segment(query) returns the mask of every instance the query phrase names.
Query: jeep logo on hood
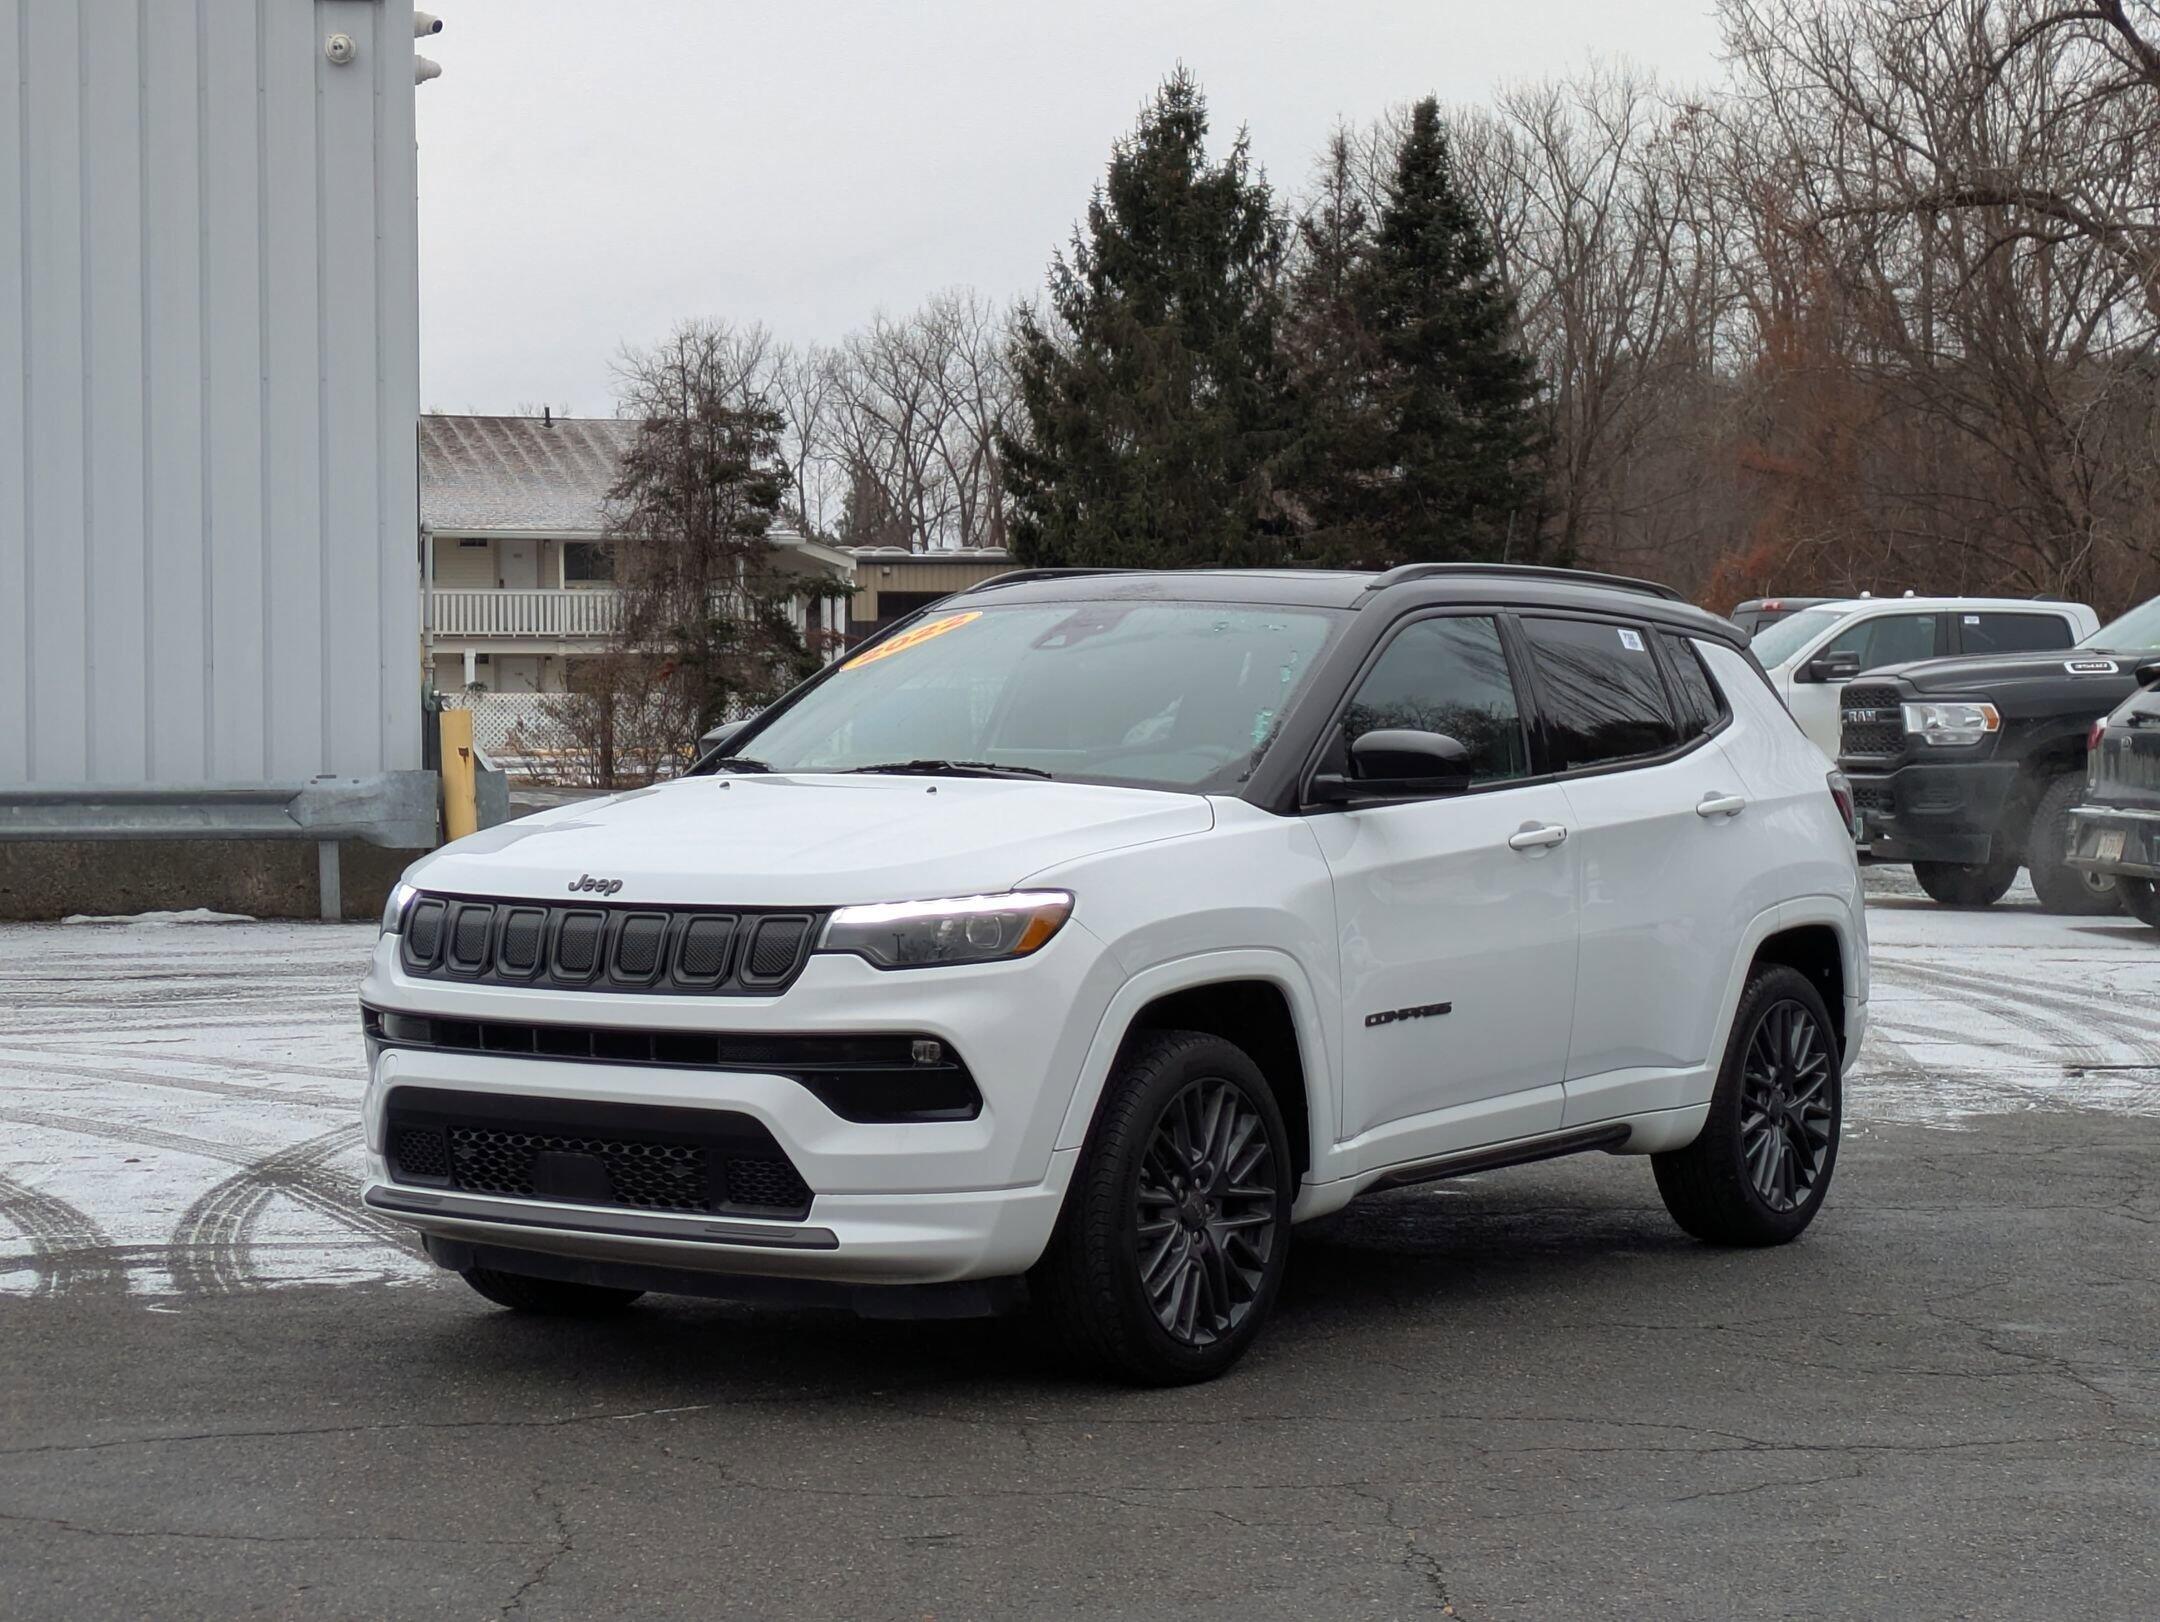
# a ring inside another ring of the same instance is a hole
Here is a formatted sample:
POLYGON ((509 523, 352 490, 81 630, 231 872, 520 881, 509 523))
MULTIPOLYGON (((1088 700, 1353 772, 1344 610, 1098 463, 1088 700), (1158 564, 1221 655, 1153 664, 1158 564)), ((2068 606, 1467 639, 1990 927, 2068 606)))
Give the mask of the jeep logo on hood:
POLYGON ((569 893, 592 893, 604 896, 612 896, 623 888, 623 880, 598 878, 586 874, 568 885, 569 893))

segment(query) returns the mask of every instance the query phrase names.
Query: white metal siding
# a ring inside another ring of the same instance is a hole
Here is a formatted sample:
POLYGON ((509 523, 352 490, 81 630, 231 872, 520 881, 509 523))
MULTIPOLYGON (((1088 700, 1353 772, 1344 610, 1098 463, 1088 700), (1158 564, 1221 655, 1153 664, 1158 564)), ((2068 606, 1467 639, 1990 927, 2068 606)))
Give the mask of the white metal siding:
POLYGON ((418 399, 411 0, 0 0, 0 785, 244 784, 417 768, 420 760, 415 438, 418 399), (333 31, 354 37, 359 59, 338 68, 322 52, 333 31))

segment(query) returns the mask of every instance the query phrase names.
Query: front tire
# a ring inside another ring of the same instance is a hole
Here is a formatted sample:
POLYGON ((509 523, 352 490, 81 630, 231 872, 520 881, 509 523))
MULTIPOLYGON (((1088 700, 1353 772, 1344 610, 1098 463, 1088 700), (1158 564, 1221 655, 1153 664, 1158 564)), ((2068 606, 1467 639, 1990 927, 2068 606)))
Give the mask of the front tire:
POLYGON ((1814 984, 1791 966, 1757 967, 1743 992, 1704 1128, 1688 1147, 1651 1156, 1656 1182, 1667 1209, 1685 1231, 1708 1244, 1762 1246, 1790 1242, 1810 1225, 1825 1196, 1836 1163, 1842 1116, 1841 1058, 1828 1009, 1814 984))
POLYGON ((2114 876, 2073 867, 2066 861, 2077 836, 2070 810, 2084 801, 2086 784, 2080 774, 2065 774, 2055 779, 2040 797, 2026 841, 2026 862, 2033 888, 2046 912, 2074 916, 2106 915, 2118 911, 2122 899, 2114 876))
POLYGON ((1233 1365, 1255 1338, 1279 1291, 1288 1247, 1293 1178, 1286 1128, 1274 1095, 1251 1057, 1226 1040, 1193 1031, 1141 1036, 1120 1059, 1081 1157, 1056 1233, 1031 1278, 1033 1292, 1056 1340, 1100 1369, 1137 1384, 1174 1385, 1213 1379, 1233 1365))
POLYGON ((2017 862, 1995 859, 1982 863, 1916 862, 1912 864, 1915 877, 1923 891, 1938 904, 1959 908, 1982 908, 1993 905, 2010 889, 2018 870, 2017 862))
POLYGON ((542 1315, 583 1317, 598 1316, 621 1310, 637 1300, 644 1292, 528 1276, 486 1268, 471 1268, 460 1274, 471 1288, 489 1301, 515 1311, 542 1315))
POLYGON ((2124 877, 2118 880, 2118 887, 2124 910, 2139 921, 2153 928, 2160 929, 2160 886, 2150 879, 2124 877))

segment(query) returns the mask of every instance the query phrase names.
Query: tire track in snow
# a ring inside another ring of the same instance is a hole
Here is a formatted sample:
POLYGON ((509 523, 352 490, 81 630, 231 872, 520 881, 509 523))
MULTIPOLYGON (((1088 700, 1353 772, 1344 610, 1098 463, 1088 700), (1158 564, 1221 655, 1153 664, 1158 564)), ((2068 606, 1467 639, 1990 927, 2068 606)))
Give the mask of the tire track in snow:
POLYGON ((2041 990, 2028 984, 2010 987, 1973 973, 1930 965, 1898 964, 1889 978, 1905 975, 1947 991, 1999 999, 1990 1012, 2006 1022, 2066 1048, 2082 1050, 2084 1057, 2076 1062, 2090 1065, 2109 1062, 2093 1034, 2130 1049, 2139 1059, 2150 1058, 2160 1064, 2160 1020, 2119 1007, 2109 1001, 2059 986, 2041 990))
POLYGON ((54 1297, 83 1293, 126 1293, 127 1282, 114 1245, 90 1217, 56 1197, 0 1174, 0 1221, 15 1228, 29 1246, 28 1265, 37 1273, 36 1297, 54 1297))
POLYGON ((174 1248, 171 1270, 174 1286, 183 1295, 230 1293, 260 1285, 251 1254, 251 1231, 273 1199, 283 1194, 347 1227, 407 1253, 413 1248, 403 1229, 360 1206, 358 1183, 328 1167, 327 1162, 360 1142, 362 1128, 356 1121, 298 1143, 251 1163, 200 1196, 181 1217, 168 1243, 174 1248))
POLYGON ((251 1227, 271 1198, 281 1193, 368 1241, 410 1251, 414 1247, 403 1228, 360 1204, 358 1181, 326 1163, 358 1142, 362 1129, 357 1121, 267 1155, 210 1140, 143 1127, 90 1120, 34 1110, 0 1109, 0 1120, 113 1141, 132 1147, 156 1147, 236 1165, 241 1169, 206 1192, 183 1215, 169 1243, 182 1249, 183 1261, 173 1269, 177 1285, 183 1268, 198 1278, 216 1273, 234 1280, 223 1288, 242 1288, 245 1270, 233 1271, 235 1247, 244 1253, 251 1227), (244 1221, 234 1230, 225 1218, 244 1204, 244 1221))

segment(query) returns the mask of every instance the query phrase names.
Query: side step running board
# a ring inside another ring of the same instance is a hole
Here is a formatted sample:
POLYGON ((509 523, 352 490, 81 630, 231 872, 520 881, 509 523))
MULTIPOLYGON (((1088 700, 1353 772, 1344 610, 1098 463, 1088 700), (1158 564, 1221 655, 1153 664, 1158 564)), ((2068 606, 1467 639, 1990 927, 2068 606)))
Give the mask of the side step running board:
POLYGON ((1612 1149, 1625 1144, 1632 1132, 1625 1124, 1576 1129, 1502 1145, 1464 1151, 1390 1169, 1362 1192, 1371 1192, 1530 1163, 1591 1150, 1612 1149))

